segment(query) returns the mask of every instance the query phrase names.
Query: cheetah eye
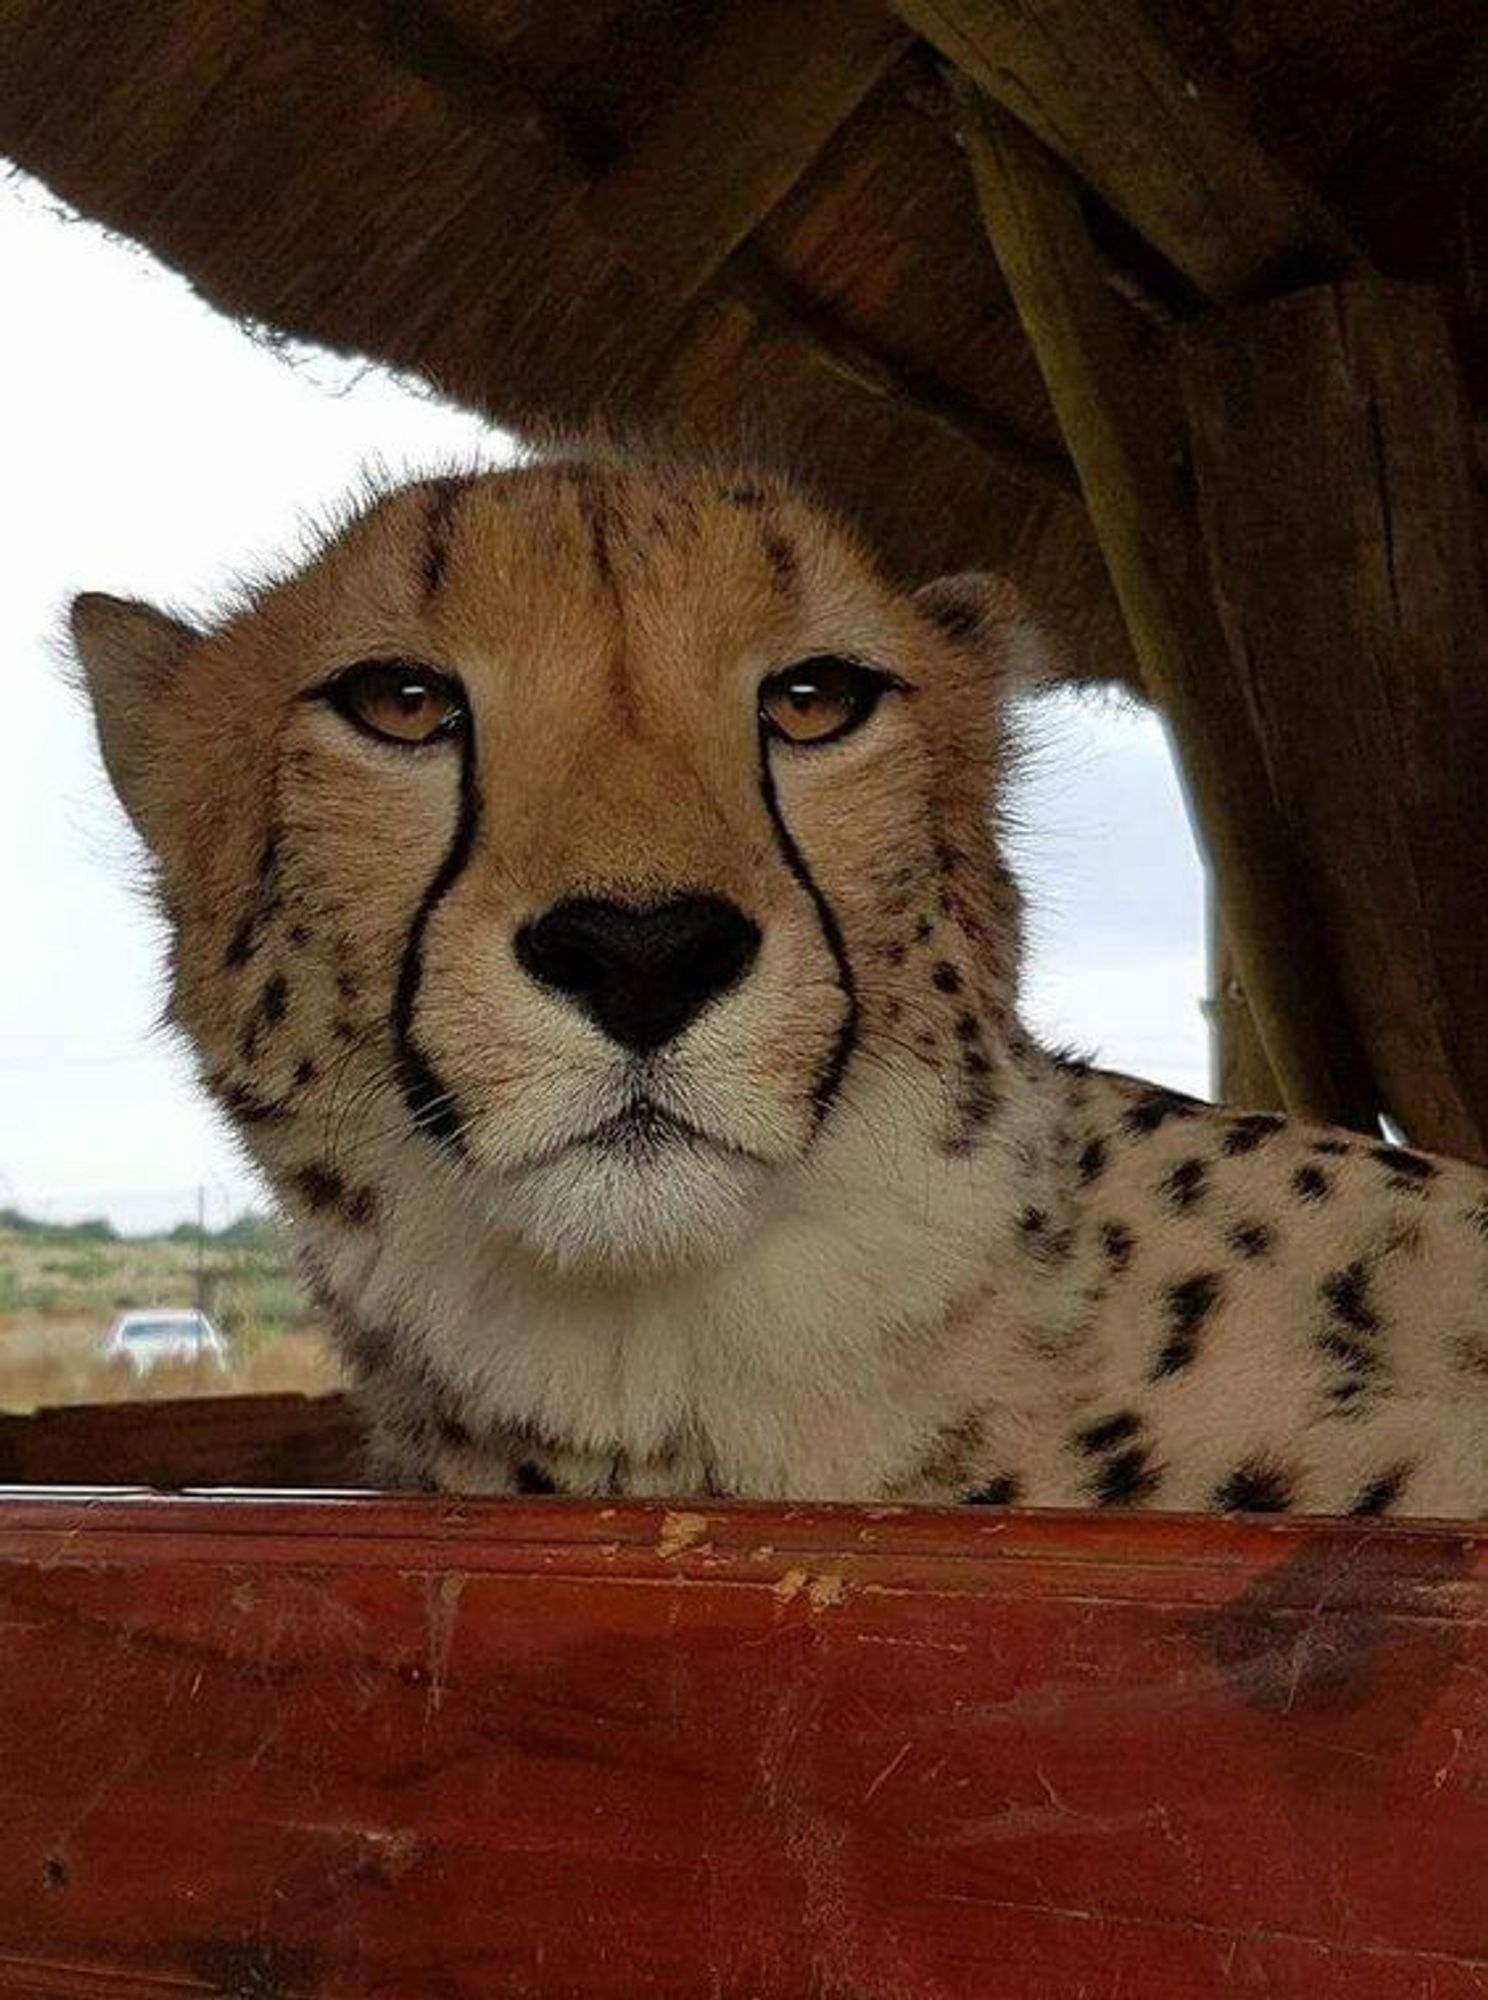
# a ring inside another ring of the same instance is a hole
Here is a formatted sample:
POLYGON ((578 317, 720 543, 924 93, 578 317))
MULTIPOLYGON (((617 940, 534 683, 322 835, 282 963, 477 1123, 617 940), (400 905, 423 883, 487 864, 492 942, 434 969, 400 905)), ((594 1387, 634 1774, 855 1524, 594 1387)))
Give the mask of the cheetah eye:
POLYGON ((339 672, 324 691, 332 707, 344 718, 368 734, 385 741, 415 747, 454 735, 463 726, 467 712, 462 689, 450 676, 414 661, 394 658, 362 661, 339 672))
POLYGON ((886 688, 896 684, 889 675, 844 658, 825 655, 808 658, 767 678, 760 688, 760 713, 768 729, 778 738, 800 745, 820 745, 839 739, 865 722, 877 706, 886 688))

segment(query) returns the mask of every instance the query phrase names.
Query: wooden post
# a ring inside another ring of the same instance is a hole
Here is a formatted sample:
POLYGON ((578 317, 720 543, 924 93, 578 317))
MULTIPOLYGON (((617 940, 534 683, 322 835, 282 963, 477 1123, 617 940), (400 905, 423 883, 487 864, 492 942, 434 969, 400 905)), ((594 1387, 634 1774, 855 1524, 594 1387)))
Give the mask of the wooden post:
POLYGON ((1316 886, 1327 954, 1339 968, 1388 1112, 1415 1142, 1467 1157, 1488 1158, 1488 618, 1469 432, 1447 333, 1432 295, 1401 285, 1354 279, 1219 316, 1187 337, 1183 370, 1203 535, 1232 678, 1255 722, 1287 832, 1316 886))
POLYGON ((1211 882, 1210 886, 1209 929, 1210 994, 1203 1008, 1210 1028, 1212 1084, 1218 1101, 1251 1110, 1285 1110, 1285 1102, 1258 1030, 1211 882))
POLYGON ((1233 944, 1267 1052, 1290 1110, 1371 1130, 1379 1106, 1324 946, 1300 851, 1279 816, 1254 718, 1232 665, 1206 582, 1201 545, 1188 508, 1176 427, 1165 426, 1166 384, 1138 363, 1118 304, 1104 283, 1074 184, 1040 143, 970 89, 965 89, 965 136, 992 244, 1039 363, 1072 455, 1145 680, 1173 728, 1188 789, 1214 867, 1233 944))

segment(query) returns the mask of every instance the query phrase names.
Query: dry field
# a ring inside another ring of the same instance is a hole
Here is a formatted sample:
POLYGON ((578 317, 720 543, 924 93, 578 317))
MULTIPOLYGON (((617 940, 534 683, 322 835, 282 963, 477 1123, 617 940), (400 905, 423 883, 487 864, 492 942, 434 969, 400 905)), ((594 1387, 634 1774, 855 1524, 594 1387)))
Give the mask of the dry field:
POLYGON ((169 1238, 118 1238, 8 1218, 0 1221, 0 1411, 24 1411, 64 1404, 248 1392, 322 1392, 339 1386, 340 1370, 324 1342, 273 1224, 255 1222, 198 1243, 181 1232, 169 1238), (191 1364, 160 1366, 138 1380, 126 1364, 105 1359, 100 1350, 114 1315, 128 1307, 192 1307, 200 1300, 229 1345, 229 1368, 191 1364))

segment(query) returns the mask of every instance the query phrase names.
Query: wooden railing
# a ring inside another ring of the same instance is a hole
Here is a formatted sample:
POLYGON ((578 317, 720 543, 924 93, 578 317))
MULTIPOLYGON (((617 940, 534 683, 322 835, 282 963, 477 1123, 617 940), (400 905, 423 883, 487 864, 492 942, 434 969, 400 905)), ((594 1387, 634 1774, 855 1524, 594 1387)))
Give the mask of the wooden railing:
POLYGON ((401 1499, 171 1499, 52 1491, 0 1499, 0 1995, 61 1996, 381 1996, 917 1996, 1307 1995, 1309 2000, 1459 2000, 1488 1986, 1488 1534, 1434 1527, 1021 1516, 912 1510, 623 1506, 401 1499))

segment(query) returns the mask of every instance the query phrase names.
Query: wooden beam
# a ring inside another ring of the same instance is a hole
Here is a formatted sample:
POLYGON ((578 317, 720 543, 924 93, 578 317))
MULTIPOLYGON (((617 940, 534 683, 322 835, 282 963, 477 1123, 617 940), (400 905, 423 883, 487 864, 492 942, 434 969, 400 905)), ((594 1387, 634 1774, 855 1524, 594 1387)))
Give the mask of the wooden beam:
POLYGON ((1348 236, 1315 195, 1267 155, 1217 89, 1189 74, 1136 0, 904 0, 893 0, 902 18, 1051 149, 1211 300, 1222 301, 1257 295, 1337 271, 1358 260, 1348 236))
POLYGON ((762 322, 807 353, 817 363, 875 397, 911 411, 962 442, 973 445, 1011 482, 1047 497, 1078 502, 1081 494, 1075 468, 1065 452, 1022 434, 979 403, 947 386, 934 374, 854 330, 771 263, 753 244, 741 245, 720 272, 721 285, 748 306, 762 322))
POLYGON ((909 35, 893 15, 871 0, 731 0, 679 90, 660 109, 632 148, 598 181, 586 205, 587 217, 637 273, 673 304, 695 296, 729 255, 773 209, 909 43, 909 35))
POLYGON ((1287 1105, 1299 1113, 1369 1129, 1380 1107, 1321 939, 1300 850, 1279 817, 1260 741, 1208 592, 1201 545, 1183 491, 1183 470, 1166 383, 1139 362, 1122 309, 1105 284, 1071 177, 1035 138, 969 88, 963 95, 964 135, 992 245, 1034 350, 1082 482, 1086 500, 1147 686, 1172 728, 1192 804, 1214 869, 1244 983, 1287 1105))
POLYGON ((345 1487, 363 1485, 364 1429, 344 1396, 283 1394, 217 1396, 49 1408, 26 1415, 0 1414, 0 1483, 139 1486, 165 1490, 212 1486, 345 1487))
POLYGON ((1185 338, 1183 374, 1202 528, 1233 679, 1255 719, 1281 808, 1316 885, 1327 936, 1391 1116, 1420 1145, 1488 1160, 1488 612, 1471 439, 1448 332, 1432 294, 1406 285, 1352 281, 1220 316, 1185 338))

